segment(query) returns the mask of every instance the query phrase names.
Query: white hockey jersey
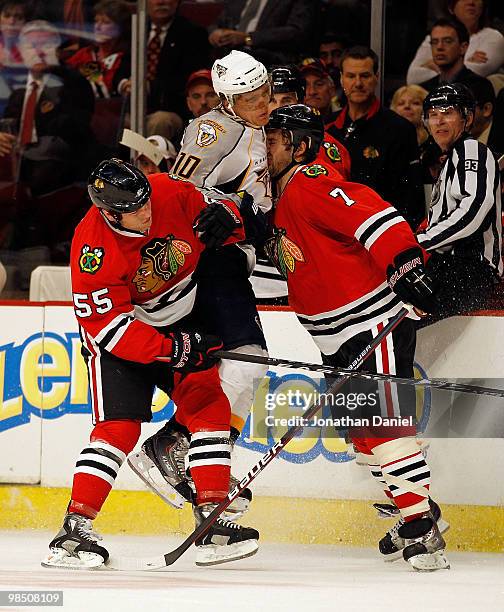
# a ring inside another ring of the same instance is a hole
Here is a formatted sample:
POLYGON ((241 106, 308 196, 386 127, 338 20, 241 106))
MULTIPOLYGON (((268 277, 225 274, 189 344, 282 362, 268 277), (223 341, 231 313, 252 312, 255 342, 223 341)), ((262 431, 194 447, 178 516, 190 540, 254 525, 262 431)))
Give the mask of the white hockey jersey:
MULTIPOLYGON (((227 194, 245 191, 252 196, 256 205, 265 213, 272 208, 272 197, 271 182, 267 164, 265 128, 255 128, 248 125, 240 119, 230 115, 220 105, 207 113, 191 122, 186 129, 183 137, 180 152, 170 173, 190 181, 197 187, 216 188, 227 194)), ((286 284, 269 260, 264 257, 256 267, 254 248, 241 247, 247 254, 251 282, 257 298, 283 296, 287 294, 286 284)))
POLYGON ((272 208, 271 182, 267 165, 265 133, 263 128, 254 128, 231 116, 220 105, 202 116, 192 121, 185 130, 180 151, 171 173, 189 181, 198 187, 214 187, 225 193, 236 193, 247 191, 262 211, 266 212, 272 208))

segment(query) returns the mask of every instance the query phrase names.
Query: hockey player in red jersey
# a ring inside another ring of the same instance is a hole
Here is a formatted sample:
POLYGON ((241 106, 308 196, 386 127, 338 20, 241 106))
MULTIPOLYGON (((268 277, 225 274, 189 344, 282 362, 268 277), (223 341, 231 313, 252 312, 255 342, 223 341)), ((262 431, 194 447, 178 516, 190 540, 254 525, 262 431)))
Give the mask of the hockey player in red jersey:
MULTIPOLYGON (((318 163, 317 156, 324 132, 321 117, 305 105, 293 105, 273 110, 267 129, 268 166, 276 188, 273 235, 265 245, 269 255, 287 280, 290 305, 321 351, 324 363, 345 368, 403 306, 403 302, 411 304, 422 313, 429 312, 436 306, 430 282, 424 270, 424 254, 407 223, 396 210, 365 186, 344 181, 325 164, 318 163)), ((436 522, 438 506, 429 502, 430 470, 415 440, 414 426, 401 431, 358 429, 349 432, 357 449, 367 456, 372 471, 400 510, 402 520, 380 543, 380 550, 385 554, 402 550, 403 557, 416 569, 429 571, 449 567, 444 552, 445 544, 436 522)), ((415 323, 406 318, 382 343, 365 368, 373 371, 413 378, 413 361, 415 346, 415 323)), ((389 387, 380 403, 381 413, 390 416, 400 414, 397 398, 400 392, 389 387)))
MULTIPOLYGON (((88 190, 94 204, 76 230, 71 249, 72 284, 75 313, 79 323, 83 355, 88 369, 94 425, 89 443, 81 452, 76 464, 71 497, 62 529, 50 543, 50 555, 42 564, 51 567, 95 567, 107 562, 109 552, 101 545, 92 525, 111 489, 120 467, 137 442, 142 422, 151 420, 152 397, 155 385, 167 392, 178 406, 177 421, 190 431, 189 463, 196 490, 193 510, 198 523, 228 494, 230 469, 230 404, 221 388, 214 353, 223 345, 218 338, 198 333, 191 324, 196 285, 193 275, 199 257, 206 247, 234 243, 244 238, 243 226, 237 206, 228 198, 219 201, 204 195, 191 184, 158 173, 147 178, 132 165, 113 159, 102 162, 90 176, 88 190)), ((253 555, 257 549, 258 531, 220 519, 198 544, 197 563, 203 566, 253 555)))

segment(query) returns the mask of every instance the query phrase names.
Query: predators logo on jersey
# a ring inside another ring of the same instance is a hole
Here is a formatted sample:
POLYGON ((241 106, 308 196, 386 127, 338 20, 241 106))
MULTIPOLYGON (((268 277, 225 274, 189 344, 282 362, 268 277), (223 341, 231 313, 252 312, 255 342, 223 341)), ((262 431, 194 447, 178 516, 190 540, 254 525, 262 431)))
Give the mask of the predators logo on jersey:
POLYGON ((85 244, 82 248, 79 260, 79 265, 81 272, 85 273, 94 274, 100 269, 103 263, 104 255, 105 253, 103 247, 97 247, 92 249, 89 245, 85 244))
POLYGON ((294 273, 296 262, 306 262, 302 251, 295 243, 286 236, 286 229, 279 228, 275 230, 275 235, 266 242, 265 249, 268 256, 284 279, 287 279, 288 272, 294 273))
POLYGON ((142 258, 140 267, 137 270, 132 282, 139 293, 157 293, 164 285, 167 282, 178 273, 185 263, 185 257, 192 252, 191 246, 185 241, 177 239, 171 234, 164 238, 155 238, 141 248, 141 252, 142 258))
POLYGON ((330 161, 334 163, 341 162, 341 156, 338 148, 335 144, 330 142, 324 141, 323 144, 326 156, 328 157, 330 161))
POLYGON ((213 144, 218 140, 219 132, 225 132, 226 130, 219 123, 209 120, 199 122, 198 128, 198 132, 196 138, 196 144, 201 147, 207 147, 213 144))
POLYGON ((307 166, 302 169, 301 172, 310 178, 316 178, 322 175, 328 175, 328 169, 323 166, 319 164, 312 164, 314 165, 307 166))

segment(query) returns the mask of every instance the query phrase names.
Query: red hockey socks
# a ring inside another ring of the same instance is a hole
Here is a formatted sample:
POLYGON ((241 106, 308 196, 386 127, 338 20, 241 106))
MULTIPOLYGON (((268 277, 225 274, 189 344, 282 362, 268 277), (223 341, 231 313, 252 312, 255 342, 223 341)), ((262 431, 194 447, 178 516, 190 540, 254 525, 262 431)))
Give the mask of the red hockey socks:
POLYGON ((81 452, 77 460, 74 475, 71 500, 67 512, 75 512, 93 519, 97 516, 113 485, 120 467, 139 439, 141 425, 139 421, 119 420, 117 421, 107 421, 97 424, 91 433, 90 442, 81 452))

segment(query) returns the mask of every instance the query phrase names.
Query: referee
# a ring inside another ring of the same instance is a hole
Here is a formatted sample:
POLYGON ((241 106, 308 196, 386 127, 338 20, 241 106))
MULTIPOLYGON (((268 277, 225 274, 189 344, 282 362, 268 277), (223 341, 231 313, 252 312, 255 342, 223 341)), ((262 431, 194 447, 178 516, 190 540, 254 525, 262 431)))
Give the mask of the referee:
POLYGON ((417 234, 418 241, 431 255, 426 269, 435 282, 438 311, 423 321, 424 325, 440 319, 484 307, 491 289, 503 272, 502 255, 502 227, 500 182, 498 164, 489 148, 469 135, 469 131, 474 118, 475 100, 469 89, 462 84, 454 83, 437 87, 425 99, 423 107, 424 121, 432 137, 441 149, 444 159, 437 181, 433 189, 427 227, 417 234))

